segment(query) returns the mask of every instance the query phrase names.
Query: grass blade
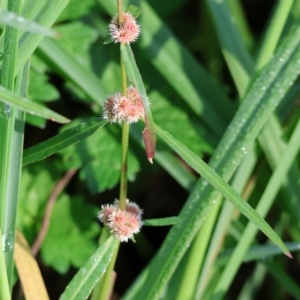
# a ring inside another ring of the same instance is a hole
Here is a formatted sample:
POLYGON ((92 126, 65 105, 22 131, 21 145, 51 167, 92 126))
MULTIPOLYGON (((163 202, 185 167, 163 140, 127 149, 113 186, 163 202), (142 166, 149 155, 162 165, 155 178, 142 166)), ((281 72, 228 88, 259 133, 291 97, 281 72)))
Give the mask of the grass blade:
POLYGON ((155 219, 143 220, 143 225, 146 226, 167 226, 172 225, 178 223, 180 223, 180 217, 175 216, 173 217, 168 217, 159 219, 155 219))
MULTIPOLYGON (((11 299, 10 295, 10 291, 8 281, 6 270, 5 260, 4 253, 2 245, 2 241, 1 243, 0 252, 0 299, 11 299)), ((0 235, 2 238, 2 232, 0 227, 0 235)))
POLYGON ((0 9, 0 23, 4 24, 8 26, 32 33, 46 35, 50 37, 56 37, 57 35, 56 33, 48 28, 47 28, 29 20, 22 17, 12 12, 6 11, 0 9))
POLYGON ((60 115, 49 109, 37 103, 30 101, 25 98, 18 95, 8 90, 3 87, 0 87, 0 101, 6 104, 11 105, 21 110, 31 114, 39 116, 43 118, 49 119, 52 121, 60 123, 68 123, 70 120, 65 117, 60 115))
POLYGON ((104 244, 102 244, 90 259, 86 263, 76 274, 66 288, 64 292, 59 299, 62 300, 78 300, 87 299, 91 291, 95 285, 99 280, 104 273, 111 259, 115 249, 118 243, 118 241, 111 236, 104 244))
POLYGON ((59 151, 66 148, 71 145, 77 143, 91 135, 100 128, 107 123, 101 118, 95 118, 83 123, 74 127, 66 130, 59 134, 24 151, 23 160, 23 166, 43 159, 49 156, 54 154, 59 151))
POLYGON ((195 170, 204 178, 229 201, 267 236, 288 256, 290 257, 290 253, 284 244, 276 233, 256 211, 230 186, 211 168, 202 160, 195 154, 191 151, 184 145, 176 140, 168 133, 157 126, 156 129, 158 135, 178 154, 195 170))

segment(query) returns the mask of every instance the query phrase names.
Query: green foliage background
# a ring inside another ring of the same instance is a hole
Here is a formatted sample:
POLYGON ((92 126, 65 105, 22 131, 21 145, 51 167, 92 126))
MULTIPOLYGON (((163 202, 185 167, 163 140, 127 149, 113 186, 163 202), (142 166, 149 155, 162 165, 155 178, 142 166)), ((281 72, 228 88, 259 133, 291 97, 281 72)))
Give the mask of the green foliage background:
MULTIPOLYGON (((224 1, 129 1, 144 10, 138 20, 141 24, 142 33, 138 42, 133 45, 137 63, 150 99, 154 122, 168 132, 181 143, 208 162, 238 108, 241 98, 250 89, 251 83, 259 75, 257 57, 266 37, 266 30, 277 5, 272 1, 247 1, 227 0, 228 10, 233 19, 233 28, 222 27, 222 16, 215 6, 224 1), (227 45, 240 46, 234 49, 238 62, 230 61, 227 45)), ((96 217, 102 204, 111 203, 118 197, 118 185, 120 173, 121 131, 119 126, 108 124, 89 137, 45 159, 23 167, 17 225, 31 244, 39 231, 47 201, 57 181, 70 169, 75 168, 79 171, 57 200, 51 218, 50 227, 39 255, 40 264, 51 299, 57 299, 75 272, 97 249, 100 225, 96 217)), ((114 0, 72 0, 52 28, 61 35, 58 39, 45 39, 32 56, 28 99, 44 105, 74 121, 69 125, 61 126, 30 114, 26 114, 25 148, 29 148, 93 117, 101 116, 102 104, 107 95, 121 89, 119 62, 119 47, 113 44, 103 45, 108 38, 107 24, 116 11, 114 0)), ((129 158, 129 198, 143 207, 145 219, 168 217, 178 214, 195 184, 198 175, 159 138, 157 148, 157 153, 152 166, 148 162, 142 145, 141 124, 133 124, 131 128, 129 158)), ((297 279, 299 256, 296 252, 293 262, 282 256, 265 259, 271 252, 259 247, 251 263, 243 264, 230 287, 223 294, 226 299, 253 299, 267 296, 271 299, 294 299, 295 295, 300 295, 297 279)), ((299 118, 298 100, 300 85, 297 80, 276 110, 275 127, 248 151, 248 156, 253 155, 252 167, 244 183, 238 184, 238 173, 231 183, 254 208, 257 204, 280 157, 274 158, 269 146, 284 150, 299 118)), ((169 227, 145 227, 136 238, 136 243, 122 244, 116 267, 118 277, 115 288, 116 294, 123 295, 163 242, 169 227)), ((300 211, 299 190, 299 157, 297 157, 289 174, 284 181, 284 187, 278 195, 266 219, 284 241, 296 241, 289 246, 290 251, 299 250, 295 242, 300 241, 299 220, 300 211)), ((210 271, 214 272, 211 283, 207 285, 202 299, 212 299, 211 293, 222 273, 224 263, 241 237, 247 225, 246 219, 233 209, 228 208, 230 217, 223 221, 227 231, 216 247, 224 251, 210 271)), ((166 297, 160 299, 176 299, 180 291, 174 289, 188 277, 185 272, 192 250, 186 253, 165 291, 166 297)), ((299 0, 294 2, 279 41, 287 34, 292 23, 298 20, 300 12, 299 0)), ((217 220, 201 230, 209 234, 204 249, 198 248, 209 256, 210 232, 220 226, 217 220)), ((258 234, 254 244, 267 242, 265 236, 258 234)), ((216 210, 215 214, 222 220, 223 214, 216 210)))

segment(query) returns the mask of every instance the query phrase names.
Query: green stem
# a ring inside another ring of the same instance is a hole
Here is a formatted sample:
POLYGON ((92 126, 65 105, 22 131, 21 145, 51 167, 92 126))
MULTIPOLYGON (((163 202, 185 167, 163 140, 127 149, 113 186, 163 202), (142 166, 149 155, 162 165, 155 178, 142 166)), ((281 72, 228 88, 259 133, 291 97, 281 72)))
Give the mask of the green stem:
MULTIPOLYGON (((122 143, 121 164, 120 185, 120 190, 119 203, 121 210, 125 210, 126 206, 127 190, 127 173, 128 155, 129 133, 129 124, 123 122, 122 127, 122 143)), ((127 97, 127 78, 125 66, 121 54, 120 63, 121 70, 122 90, 122 94, 127 97)))
POLYGON ((117 4, 118 16, 118 22, 121 24, 123 20, 123 9, 122 0, 117 0, 117 4))

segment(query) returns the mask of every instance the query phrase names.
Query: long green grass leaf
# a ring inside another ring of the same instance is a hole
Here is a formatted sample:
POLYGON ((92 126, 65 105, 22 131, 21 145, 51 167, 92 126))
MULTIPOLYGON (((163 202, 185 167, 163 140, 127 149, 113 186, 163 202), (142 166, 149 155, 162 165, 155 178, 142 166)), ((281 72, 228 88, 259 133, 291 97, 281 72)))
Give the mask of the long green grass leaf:
POLYGON ((60 296, 59 300, 78 300, 87 299, 91 291, 95 285, 103 275, 111 259, 115 249, 118 243, 118 241, 111 236, 105 243, 101 245, 98 249, 89 259, 83 267, 81 267, 74 277, 65 289, 64 293, 60 296))
POLYGON ((36 115, 43 118, 49 119, 52 121, 60 123, 68 123, 70 120, 65 117, 60 115, 53 111, 37 103, 30 101, 29 100, 14 93, 8 90, 3 87, 0 87, 0 101, 6 104, 14 106, 16 108, 31 114, 36 115))
POLYGON ((91 135, 100 128, 107 123, 101 118, 96 118, 80 124, 72 128, 68 129, 57 135, 28 149, 25 150, 23 156, 23 166, 43 159, 58 152, 59 151, 68 147, 69 146, 79 142, 91 135))
MULTIPOLYGON (((269 210, 278 192, 289 169, 293 163, 295 158, 299 151, 300 147, 300 142, 299 138, 300 132, 300 121, 299 121, 294 131, 287 148, 280 162, 277 166, 257 206, 256 210, 264 217, 269 210)), ((241 237, 236 248, 227 265, 214 292, 213 299, 222 299, 223 295, 223 291, 226 291, 229 286, 241 263, 245 254, 253 239, 257 231, 252 225, 253 224, 248 224, 241 237)))
POLYGON ((4 24, 8 26, 32 33, 46 35, 52 37, 56 37, 57 35, 56 33, 48 28, 47 28, 29 20, 12 12, 6 11, 0 9, 0 23, 4 24))
MULTIPOLYGON (((3 248, 1 242, 0 253, 0 299, 11 299, 10 295, 10 291, 8 281, 6 270, 5 260, 3 248)), ((0 227, 0 235, 2 238, 2 232, 0 227)))
POLYGON ((255 225, 271 239, 286 255, 290 256, 289 251, 276 233, 256 211, 230 186, 211 168, 202 160, 195 154, 191 151, 184 145, 176 140, 168 133, 157 126, 156 129, 158 135, 179 155, 195 170, 209 183, 227 199, 242 213, 255 225))

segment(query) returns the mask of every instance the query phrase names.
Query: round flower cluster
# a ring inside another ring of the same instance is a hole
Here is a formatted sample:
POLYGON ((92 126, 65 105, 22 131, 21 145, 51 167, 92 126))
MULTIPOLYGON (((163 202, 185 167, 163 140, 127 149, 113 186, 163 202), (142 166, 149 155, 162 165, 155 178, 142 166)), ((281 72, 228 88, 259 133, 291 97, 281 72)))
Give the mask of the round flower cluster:
POLYGON ((136 41, 140 33, 140 28, 135 19, 130 13, 126 12, 123 13, 123 18, 122 23, 119 23, 118 18, 117 16, 113 18, 111 22, 108 27, 109 27, 109 32, 111 36, 111 39, 116 43, 122 43, 129 44, 132 42, 136 41))
POLYGON ((130 202, 127 198, 126 203, 126 210, 121 210, 119 206, 119 201, 117 200, 112 204, 103 205, 99 214, 98 217, 103 224, 108 227, 111 233, 114 237, 118 239, 122 242, 127 242, 128 240, 133 238, 133 235, 139 232, 142 225, 141 217, 142 211, 136 203, 130 202))
POLYGON ((126 97, 119 93, 114 94, 108 97, 104 103, 104 107, 103 118, 111 123, 122 122, 132 123, 136 122, 144 116, 144 108, 141 97, 137 89, 133 87, 129 87, 127 91, 127 97, 126 97))

